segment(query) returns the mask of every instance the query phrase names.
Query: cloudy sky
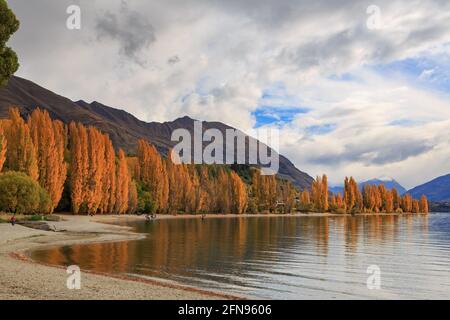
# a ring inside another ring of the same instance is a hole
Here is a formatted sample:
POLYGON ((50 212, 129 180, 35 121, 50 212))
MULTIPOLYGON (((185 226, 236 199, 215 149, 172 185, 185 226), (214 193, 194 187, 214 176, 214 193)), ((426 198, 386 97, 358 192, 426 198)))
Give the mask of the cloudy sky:
POLYGON ((287 156, 302 170, 314 175, 328 173, 332 184, 337 184, 347 175, 353 175, 359 180, 391 175, 408 188, 450 171, 450 0, 407 1, 377 0, 364 1, 240 0, 177 0, 173 1, 113 0, 7 0, 21 22, 21 27, 9 43, 19 54, 21 68, 17 74, 74 100, 97 101, 126 110, 145 121, 167 121, 185 115, 204 120, 219 120, 244 130, 267 126, 279 128, 281 132, 280 152, 287 156), (81 8, 81 30, 68 30, 66 8, 73 3, 81 8))

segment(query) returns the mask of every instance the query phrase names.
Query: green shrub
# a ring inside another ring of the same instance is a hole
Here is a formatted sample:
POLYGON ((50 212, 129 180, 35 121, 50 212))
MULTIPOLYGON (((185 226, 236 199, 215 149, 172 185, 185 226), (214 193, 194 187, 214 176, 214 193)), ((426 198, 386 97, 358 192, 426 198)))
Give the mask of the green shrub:
POLYGON ((248 200, 247 212, 251 214, 255 214, 258 213, 258 207, 256 203, 256 201, 254 197, 250 197, 248 200))
POLYGON ((20 214, 49 213, 51 210, 51 203, 49 209, 48 200, 50 198, 48 194, 39 184, 24 173, 11 171, 6 173, 0 174, 0 211, 20 214))
POLYGON ((299 211, 305 213, 312 212, 314 209, 312 204, 311 203, 309 204, 298 204, 297 208, 298 210, 299 211))
POLYGON ((27 220, 32 221, 39 221, 43 220, 43 217, 40 215, 34 215, 32 216, 27 220))
POLYGON ((139 214, 156 213, 156 206, 151 194, 145 185, 138 183, 137 185, 138 203, 136 212, 139 214))
POLYGON ((44 189, 40 187, 39 194, 39 206, 36 213, 47 214, 52 212, 52 201, 50 196, 48 192, 44 189))
POLYGON ((150 193, 151 192, 144 191, 138 195, 138 210, 136 210, 140 213, 155 213, 156 209, 154 202, 150 193))
POLYGON ((57 222, 61 221, 61 217, 59 216, 58 216, 51 214, 52 215, 48 215, 44 217, 45 222, 46 221, 50 221, 57 222))

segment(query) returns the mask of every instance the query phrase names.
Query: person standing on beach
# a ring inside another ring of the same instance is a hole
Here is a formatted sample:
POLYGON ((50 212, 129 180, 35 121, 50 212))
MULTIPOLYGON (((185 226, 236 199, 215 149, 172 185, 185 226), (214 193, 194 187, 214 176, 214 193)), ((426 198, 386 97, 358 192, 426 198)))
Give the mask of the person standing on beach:
POLYGON ((16 222, 16 218, 15 215, 13 215, 10 220, 12 226, 14 226, 16 222))

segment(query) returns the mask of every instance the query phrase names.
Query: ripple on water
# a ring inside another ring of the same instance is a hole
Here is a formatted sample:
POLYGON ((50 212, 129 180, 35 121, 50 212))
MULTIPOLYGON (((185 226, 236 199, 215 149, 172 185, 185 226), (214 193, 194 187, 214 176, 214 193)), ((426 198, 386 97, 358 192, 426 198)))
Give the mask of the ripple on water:
POLYGON ((159 220, 152 223, 136 222, 126 223, 135 228, 137 232, 148 233, 148 237, 142 240, 114 243, 76 245, 37 251, 31 254, 34 259, 48 263, 61 265, 76 264, 83 269, 148 277, 157 277, 205 288, 264 298, 287 299, 391 299, 442 298, 450 295, 450 214, 431 214, 427 216, 394 217, 390 216, 339 217, 264 217, 209 219, 202 221, 198 219, 173 219, 159 220), (369 265, 378 265, 381 270, 381 290, 368 290, 366 284, 368 275, 366 271, 369 265))

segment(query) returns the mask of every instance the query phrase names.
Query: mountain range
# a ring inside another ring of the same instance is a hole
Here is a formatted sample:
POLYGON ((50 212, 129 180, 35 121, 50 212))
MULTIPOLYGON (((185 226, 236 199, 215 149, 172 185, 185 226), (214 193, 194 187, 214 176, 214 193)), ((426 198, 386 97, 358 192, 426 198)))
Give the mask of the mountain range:
MULTIPOLYGON (((392 178, 386 178, 382 177, 384 178, 377 178, 358 183, 358 185, 361 191, 363 189, 364 185, 368 184, 373 185, 377 185, 383 184, 387 189, 391 189, 396 188, 399 193, 402 194, 406 192, 406 189, 394 179, 392 178)), ((335 194, 339 193, 343 194, 344 190, 344 186, 337 186, 333 187, 330 187, 329 190, 335 194)))
MULTIPOLYGON (((368 180, 360 183, 358 185, 361 190, 365 184, 373 184, 377 185, 384 184, 387 189, 391 189, 395 187, 400 194, 404 194, 409 193, 414 198, 419 199, 422 195, 426 195, 429 201, 443 203, 445 202, 450 203, 450 174, 441 176, 423 184, 415 187, 409 190, 407 190, 393 178, 380 178, 368 180)), ((335 193, 335 194, 339 193, 343 194, 344 188, 343 186, 335 186, 329 188, 329 191, 335 193)))
POLYGON ((391 189, 395 188, 399 193, 400 194, 404 194, 407 190, 399 183, 394 179, 392 178, 375 178, 377 179, 373 179, 362 182, 360 185, 362 187, 367 184, 374 185, 378 185, 383 184, 386 188, 387 189, 391 189))
MULTIPOLYGON (((193 133, 195 120, 187 116, 168 122, 145 122, 138 119, 126 111, 108 106, 96 101, 89 103, 82 100, 74 101, 57 94, 30 81, 19 77, 13 76, 5 87, 0 88, 0 118, 7 117, 8 109, 12 106, 17 106, 21 113, 25 117, 38 107, 48 110, 52 118, 68 123, 74 121, 94 126, 110 136, 116 149, 121 148, 131 154, 135 152, 137 140, 144 139, 154 144, 162 155, 167 155, 168 150, 174 146, 175 142, 171 141, 171 134, 175 129, 184 128, 193 133)), ((407 191, 393 178, 381 178, 373 179, 359 183, 361 189, 366 183, 378 185, 382 183, 389 189, 394 187, 402 194, 408 192, 414 197, 419 198, 423 193, 432 201, 440 202, 445 201, 450 201, 450 174, 435 179, 407 191)), ((285 157, 280 155, 279 177, 291 180, 299 189, 310 188, 313 178, 306 173, 299 170, 285 157)), ((235 129, 223 123, 202 121, 203 130, 214 128, 224 133, 226 129, 235 129)), ((336 193, 343 193, 343 186, 330 187, 330 191, 336 193)), ((249 139, 254 139, 249 137, 246 142, 248 146, 249 139)))
MULTIPOLYGON (((153 143, 161 154, 167 155, 169 149, 177 143, 170 140, 173 130, 181 128, 188 129, 193 137, 195 120, 187 116, 168 122, 145 122, 138 119, 126 111, 104 105, 99 102, 88 103, 82 100, 74 101, 57 94, 30 81, 19 77, 13 76, 5 87, 0 88, 0 118, 6 118, 10 107, 14 106, 18 107, 22 116, 26 117, 37 107, 47 110, 53 119, 58 119, 67 124, 73 121, 96 127, 110 136, 116 149, 121 148, 130 154, 135 152, 138 139, 143 139, 153 143)), ((280 155, 278 176, 290 180, 300 189, 310 188, 313 178, 295 167, 286 157, 280 155)), ((203 130, 214 128, 224 133, 226 129, 235 129, 223 123, 202 121, 203 130)), ((247 146, 252 138, 248 137, 246 141, 247 146)))
POLYGON ((413 197, 418 198, 423 195, 426 195, 429 200, 439 202, 450 201, 450 174, 441 176, 421 185, 418 186, 408 191, 413 197))

